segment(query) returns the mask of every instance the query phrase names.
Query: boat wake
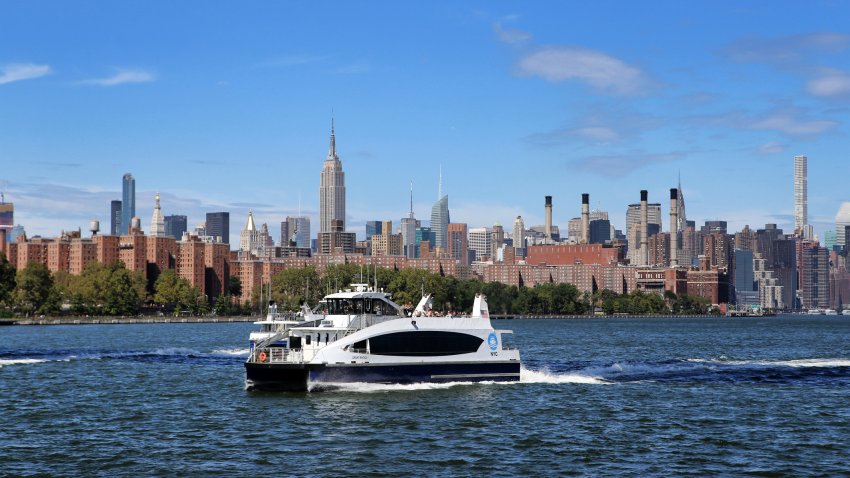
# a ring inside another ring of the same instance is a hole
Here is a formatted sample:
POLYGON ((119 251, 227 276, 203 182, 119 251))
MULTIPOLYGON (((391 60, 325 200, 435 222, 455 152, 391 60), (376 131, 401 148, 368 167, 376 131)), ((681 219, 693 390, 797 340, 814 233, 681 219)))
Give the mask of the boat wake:
POLYGON ((29 364, 44 363, 50 361, 45 359, 39 359, 26 358, 22 359, 0 359, 0 368, 11 365, 22 365, 29 364))
POLYGON ((737 360, 724 357, 706 359, 700 358, 679 359, 654 362, 622 361, 603 363, 599 362, 589 363, 565 364, 559 369, 547 371, 540 383, 580 383, 627 384, 651 382, 687 382, 691 383, 740 382, 784 383, 797 381, 812 382, 836 381, 850 384, 850 359, 836 358, 815 358, 780 360, 737 360))
POLYGON ((599 376, 595 375, 590 371, 580 371, 572 373, 553 373, 547 370, 535 370, 527 369, 523 367, 520 372, 520 383, 547 384, 610 384, 613 383, 599 376))
POLYGON ((69 362, 81 360, 107 360, 172 363, 187 362, 201 362, 225 364, 241 363, 248 355, 250 351, 246 348, 216 349, 206 352, 188 348, 171 347, 148 350, 49 350, 43 351, 27 350, 16 352, 0 352, 0 367, 14 365, 18 366, 39 364, 55 362, 69 362))

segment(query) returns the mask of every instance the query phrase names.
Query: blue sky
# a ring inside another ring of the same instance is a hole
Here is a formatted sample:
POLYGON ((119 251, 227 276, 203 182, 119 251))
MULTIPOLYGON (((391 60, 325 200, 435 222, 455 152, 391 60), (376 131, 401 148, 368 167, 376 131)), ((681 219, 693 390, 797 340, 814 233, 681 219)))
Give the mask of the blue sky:
POLYGON ((648 188, 651 201, 662 201, 665 229, 669 190, 681 175, 690 220, 727 219, 733 229, 773 222, 790 230, 793 210, 793 155, 809 155, 809 214, 819 236, 828 228, 847 193, 850 100, 850 3, 837 1, 789 2, 199 2, 55 2, 7 1, 0 4, 0 187, 16 205, 16 219, 30 234, 55 235, 62 229, 84 228, 93 217, 108 225, 109 200, 120 198, 121 175, 132 171, 137 181, 137 212, 147 230, 156 190, 161 193, 164 214, 188 214, 190 226, 202 221, 206 211, 230 210, 235 237, 252 207, 259 222, 276 223, 301 209, 317 223, 319 174, 327 151, 331 112, 335 114, 338 151, 346 174, 349 228, 362 234, 365 220, 399 219, 407 214, 409 182, 413 180, 415 216, 427 220, 436 197, 440 164, 453 220, 476 226, 510 223, 520 213, 529 225, 543 223, 543 195, 553 195, 555 222, 562 227, 579 212, 581 192, 591 193, 592 206, 606 210, 622 229, 627 205, 648 188))

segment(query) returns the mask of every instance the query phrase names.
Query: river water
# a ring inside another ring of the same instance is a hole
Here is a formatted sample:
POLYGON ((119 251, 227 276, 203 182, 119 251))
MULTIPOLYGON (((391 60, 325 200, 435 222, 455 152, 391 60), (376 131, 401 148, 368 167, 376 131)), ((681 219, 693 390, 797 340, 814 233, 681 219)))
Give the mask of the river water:
POLYGON ((850 474, 850 318, 791 316, 770 318, 724 319, 615 319, 496 321, 496 328, 511 329, 525 365, 519 384, 356 385, 316 393, 245 392, 243 363, 251 324, 166 324, 0 327, 0 476, 444 476, 683 475, 830 476, 850 474))

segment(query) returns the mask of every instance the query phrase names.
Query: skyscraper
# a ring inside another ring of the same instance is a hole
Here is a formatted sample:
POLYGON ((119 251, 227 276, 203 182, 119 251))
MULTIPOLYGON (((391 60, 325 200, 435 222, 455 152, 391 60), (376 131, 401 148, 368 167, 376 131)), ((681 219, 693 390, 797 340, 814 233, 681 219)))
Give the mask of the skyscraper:
POLYGON ((332 120, 329 151, 321 172, 320 193, 320 221, 319 232, 331 232, 331 221, 335 219, 342 221, 343 230, 345 230, 345 193, 344 174, 341 163, 336 151, 334 125, 332 120))
POLYGON ((435 249, 438 247, 444 250, 447 248, 447 239, 448 225, 450 222, 450 218, 448 206, 448 196, 442 194, 442 172, 440 167, 438 186, 438 200, 432 207, 430 228, 434 237, 434 242, 431 246, 435 249))
POLYGON ((310 224, 309 217, 301 216, 293 217, 287 216, 286 221, 281 223, 281 246, 287 247, 294 241, 296 247, 303 248, 310 248, 310 224))
POLYGON ((0 192, 0 250, 4 255, 8 255, 7 250, 8 237, 7 234, 11 231, 14 226, 14 207, 12 203, 6 203, 3 194, 0 192))
POLYGON ((164 218, 161 211, 160 202, 160 196, 157 191, 155 198, 155 207, 152 216, 150 230, 149 235, 154 236, 165 236, 165 223, 164 218))
POLYGON ((468 232, 468 244, 469 250, 473 252, 475 261, 483 261, 489 258, 493 258, 492 245, 492 232, 491 228, 481 227, 470 228, 468 232))
POLYGON ((525 229, 524 222, 521 216, 517 216, 517 217, 514 223, 513 234, 513 246, 515 251, 515 255, 518 256, 525 257, 525 229))
POLYGON ((434 247, 439 247, 445 250, 447 247, 447 238, 448 226, 450 222, 450 218, 448 206, 448 195, 442 197, 432 206, 431 219, 431 229, 435 237, 435 242, 434 247))
POLYGON ((845 231, 845 227, 850 225, 850 202, 843 202, 840 207, 835 218, 835 226, 836 244, 840 246, 850 246, 850 244, 846 244, 845 231))
POLYGON ((110 219, 110 235, 116 236, 120 234, 121 229, 122 213, 122 201, 118 200, 111 200, 110 219))
POLYGON ((164 220, 165 230, 165 235, 172 237, 179 241, 187 230, 187 216, 183 215, 172 215, 168 216, 165 216, 164 220))
POLYGON ((229 244, 229 224, 230 226, 229 212, 214 212, 206 214, 205 233, 207 236, 218 237, 221 242, 229 244))
POLYGON ((382 233, 382 222, 375 220, 366 221, 365 228, 365 240, 370 242, 373 235, 378 235, 382 233))
POLYGON ((121 221, 118 233, 117 235, 123 235, 128 233, 132 218, 135 217, 135 180, 131 173, 126 173, 122 179, 122 204, 121 221))
POLYGON ((491 247, 491 251, 490 256, 495 263, 499 258, 500 254, 500 250, 504 243, 504 230, 502 225, 497 221, 492 228, 491 247))
MULTIPOLYGON (((641 220, 641 203, 629 204, 626 217, 627 224, 626 229, 628 244, 628 257, 631 264, 638 265, 644 265, 640 247, 642 241, 640 224, 641 220)), ((648 206, 647 217, 648 221, 647 228, 647 242, 649 237, 662 231, 661 208, 660 203, 650 203, 648 206)))
POLYGON ((410 208, 408 217, 401 219, 402 248, 403 255, 408 258, 415 258, 416 228, 417 222, 414 216, 413 207, 413 185, 411 181, 410 190, 410 208))
POLYGON ((257 256, 262 256, 267 245, 268 231, 267 225, 264 224, 262 228, 258 229, 255 224, 252 211, 250 208, 245 228, 240 233, 240 251, 249 252, 257 256))
POLYGON ((794 204, 795 226, 795 234, 808 237, 807 196, 807 157, 803 155, 794 156, 794 204))
POLYGON ((469 256, 468 251, 469 247, 468 242, 468 231, 467 224, 463 223, 453 223, 448 225, 447 231, 448 255, 454 259, 459 260, 461 264, 469 264, 469 256))

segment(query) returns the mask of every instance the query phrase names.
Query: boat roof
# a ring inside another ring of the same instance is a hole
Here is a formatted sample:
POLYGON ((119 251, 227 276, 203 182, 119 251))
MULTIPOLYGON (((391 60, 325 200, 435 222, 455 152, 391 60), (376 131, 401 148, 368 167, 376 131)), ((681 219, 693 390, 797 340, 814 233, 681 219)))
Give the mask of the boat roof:
POLYGON ((376 291, 367 284, 352 284, 351 287, 337 292, 326 295, 323 300, 331 299, 358 298, 376 298, 389 299, 392 294, 382 291, 376 291))

